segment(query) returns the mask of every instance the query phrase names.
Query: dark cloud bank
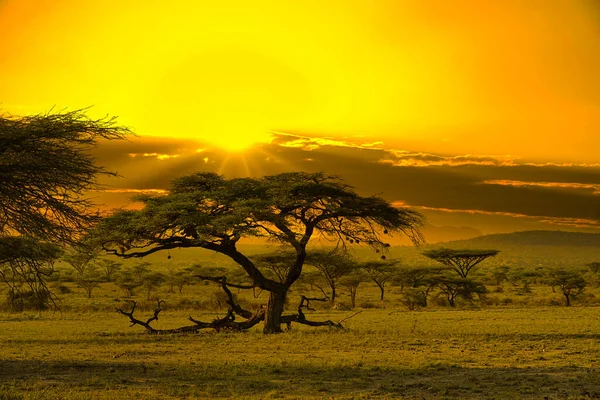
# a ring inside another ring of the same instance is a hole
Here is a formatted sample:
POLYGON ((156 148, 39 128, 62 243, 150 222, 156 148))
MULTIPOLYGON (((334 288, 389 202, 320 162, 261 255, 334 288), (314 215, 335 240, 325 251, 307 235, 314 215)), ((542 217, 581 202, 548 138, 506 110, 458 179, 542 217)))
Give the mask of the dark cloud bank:
POLYGON ((377 144, 360 144, 329 139, 305 137, 276 133, 271 144, 260 144, 242 154, 229 154, 192 140, 161 139, 140 137, 128 142, 108 142, 99 147, 96 155, 100 163, 118 171, 121 177, 104 182, 110 190, 121 192, 99 194, 97 199, 113 205, 124 205, 133 191, 149 189, 169 189, 170 179, 197 171, 213 171, 229 176, 258 176, 289 171, 324 171, 342 177, 364 195, 377 194, 393 202, 415 208, 428 216, 430 225, 426 229, 430 241, 475 236, 481 232, 486 233, 527 229, 555 229, 600 232, 600 165, 577 165, 535 164, 509 158, 481 155, 442 155, 383 149, 377 144))

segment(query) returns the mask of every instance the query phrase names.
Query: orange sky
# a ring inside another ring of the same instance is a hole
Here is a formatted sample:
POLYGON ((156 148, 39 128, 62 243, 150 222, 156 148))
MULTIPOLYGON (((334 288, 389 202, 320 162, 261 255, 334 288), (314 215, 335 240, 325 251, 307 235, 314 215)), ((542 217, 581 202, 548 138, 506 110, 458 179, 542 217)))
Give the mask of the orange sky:
POLYGON ((200 1, 102 0, 0 0, 0 108, 16 115, 46 111, 52 106, 74 108, 94 106, 91 113, 116 115, 142 135, 206 139, 225 148, 237 150, 255 141, 267 141, 269 130, 364 141, 382 141, 384 147, 452 154, 510 155, 536 161, 597 163, 600 143, 600 8, 595 0, 413 1, 200 1))
POLYGON ((422 211, 430 220, 425 234, 434 240, 527 229, 600 230, 600 3, 596 0, 363 0, 292 1, 102 0, 0 0, 0 111, 19 115, 87 107, 92 116, 114 115, 141 135, 133 141, 103 144, 95 154, 100 164, 120 173, 120 178, 107 181, 109 191, 94 194, 101 205, 127 205, 131 193, 168 190, 172 178, 205 169, 231 176, 256 176, 299 170, 339 174, 364 195, 380 194, 389 201, 422 211))

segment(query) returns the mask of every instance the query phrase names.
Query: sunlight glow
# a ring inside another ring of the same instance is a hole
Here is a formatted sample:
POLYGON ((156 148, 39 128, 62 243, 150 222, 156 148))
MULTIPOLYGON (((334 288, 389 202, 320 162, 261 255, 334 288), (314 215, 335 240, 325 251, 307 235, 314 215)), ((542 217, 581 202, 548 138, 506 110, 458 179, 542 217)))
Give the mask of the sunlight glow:
POLYGON ((227 151, 240 152, 255 143, 267 142, 269 130, 336 138, 364 136, 363 142, 383 141, 387 146, 450 154, 506 154, 556 161, 594 162, 600 136, 590 134, 599 128, 600 58, 600 39, 595 2, 582 0, 548 2, 459 0, 405 1, 333 1, 274 2, 269 0, 217 2, 183 0, 171 3, 157 0, 103 1, 0 0, 0 110, 21 114, 44 112, 53 107, 74 109, 92 106, 91 115, 114 115, 141 135, 206 140, 227 151))

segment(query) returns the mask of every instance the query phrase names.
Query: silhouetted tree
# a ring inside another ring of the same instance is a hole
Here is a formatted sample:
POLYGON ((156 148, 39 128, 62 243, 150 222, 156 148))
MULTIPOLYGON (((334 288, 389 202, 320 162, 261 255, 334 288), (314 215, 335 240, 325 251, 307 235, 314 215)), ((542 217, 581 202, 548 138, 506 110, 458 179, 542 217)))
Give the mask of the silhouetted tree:
POLYGON ((1 237, 0 244, 0 279, 8 286, 7 301, 11 308, 17 311, 21 311, 25 309, 44 309, 50 306, 56 306, 55 298, 47 287, 47 279, 54 272, 53 264, 63 253, 57 245, 24 236, 1 237))
POLYGON ((473 250, 463 249, 461 250, 442 248, 440 249, 436 249, 424 251, 422 254, 438 262, 448 266, 458 274, 462 278, 467 278, 469 272, 478 264, 488 258, 496 255, 500 252, 497 250, 473 250))
POLYGON ((119 272, 123 264, 112 260, 104 259, 100 259, 102 260, 98 260, 98 266, 103 270, 104 274, 106 280, 111 282, 115 279, 115 275, 119 272))
POLYGON ((547 280, 548 278, 548 284, 552 286, 553 292, 557 288, 559 288, 565 298, 566 306, 571 306, 571 298, 582 293, 587 285, 585 278, 577 271, 558 269, 548 271, 547 280))
POLYGON ((437 285, 440 278, 444 277, 443 272, 448 268, 444 267, 417 266, 403 265, 399 267, 398 275, 394 279, 394 283, 401 285, 403 302, 411 311, 418 307, 427 307, 428 303, 428 298, 430 294, 437 285))
POLYGON ((77 285, 85 290, 88 298, 91 298, 93 290, 99 286, 102 281, 102 277, 97 265, 93 264, 87 267, 83 273, 79 275, 77 281, 77 285))
POLYGON ((157 289, 163 284, 165 280, 165 276, 163 274, 156 272, 151 272, 146 274, 142 278, 142 287, 146 290, 147 296, 147 300, 151 300, 151 296, 153 292, 157 289))
MULTIPOLYGON (((142 257, 160 251, 176 248, 199 247, 226 255, 238 264, 250 278, 253 286, 267 291, 271 294, 264 315, 255 315, 235 307, 236 312, 264 320, 264 333, 281 332, 281 323, 292 320, 309 324, 302 314, 281 318, 289 289, 301 275, 307 255, 306 247, 315 233, 336 240, 342 245, 359 242, 378 250, 386 246, 381 234, 399 232, 407 234, 417 243, 422 240, 418 227, 422 224, 422 216, 415 211, 395 207, 379 197, 361 197, 338 178, 320 173, 305 173, 297 172, 264 177, 260 179, 247 178, 227 180, 218 175, 210 173, 196 173, 173 181, 171 192, 165 196, 142 195, 136 198, 145 205, 141 210, 122 210, 106 219, 102 225, 103 243, 108 251, 121 257, 142 257), (251 259, 241 252, 236 245, 242 237, 264 237, 286 245, 294 251, 295 259, 282 282, 266 277, 251 259)), ((232 284, 221 278, 224 287, 232 284)))
POLYGON ((380 291, 380 300, 384 300, 385 289, 385 285, 391 280, 398 276, 399 271, 397 266, 400 264, 400 260, 384 260, 380 261, 368 261, 359 263, 359 267, 363 269, 368 277, 376 284, 380 291))
POLYGON ((349 255, 343 251, 337 249, 332 251, 312 251, 308 254, 305 262, 318 270, 326 283, 329 287, 329 294, 320 289, 325 294, 331 305, 335 305, 339 280, 343 277, 350 274, 359 267, 349 255))
MULTIPOLYGON (((120 139, 131 133, 128 129, 117 125, 115 118, 90 119, 83 110, 25 116, 0 115, 0 247, 7 248, 14 246, 11 257, 0 258, 0 268, 7 274, 26 281, 31 280, 28 285, 38 291, 38 295, 48 292, 44 282, 46 267, 57 253, 47 243, 66 244, 75 244, 83 233, 99 218, 91 202, 83 196, 87 191, 98 188, 96 178, 100 175, 115 175, 95 163, 90 151, 103 139, 120 139), (34 249, 31 254, 21 253, 24 247, 34 249)), ((11 293, 15 293, 15 287, 9 285, 11 293)), ((51 295, 45 294, 45 299, 50 299, 51 295)))
POLYGON ((351 307, 354 308, 356 305, 356 301, 357 291, 360 284, 369 280, 369 278, 362 269, 356 268, 350 274, 343 276, 340 280, 340 284, 344 287, 349 291, 351 307))
POLYGON ((68 253, 63 256, 63 260, 71 266, 79 277, 85 275, 88 269, 94 267, 97 259, 101 253, 101 249, 83 245, 84 246, 72 247, 68 253))
POLYGON ((467 300, 472 300, 474 294, 482 294, 486 293, 486 288, 482 284, 466 278, 442 277, 437 280, 437 288, 445 295, 448 302, 451 307, 455 307, 455 300, 457 297, 461 297, 467 300))
POLYGON ((99 175, 116 175, 97 164, 89 151, 97 146, 100 139, 122 139, 131 132, 127 128, 116 125, 116 118, 90 119, 84 109, 75 111, 51 113, 22 117, 0 114, 0 232, 1 236, 14 235, 24 235, 52 242, 71 243, 76 242, 80 236, 99 216, 94 211, 93 204, 83 196, 87 191, 99 188, 96 179, 99 175))

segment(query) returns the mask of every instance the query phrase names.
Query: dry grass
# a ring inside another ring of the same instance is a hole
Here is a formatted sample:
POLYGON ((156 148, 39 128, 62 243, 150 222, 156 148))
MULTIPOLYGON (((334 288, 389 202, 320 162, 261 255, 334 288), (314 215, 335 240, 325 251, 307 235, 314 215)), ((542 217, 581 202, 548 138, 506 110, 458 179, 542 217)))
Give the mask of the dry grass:
MULTIPOLYGON (((533 399, 600 398, 600 326, 596 308, 554 308, 407 312, 396 309, 370 309, 347 321, 345 331, 300 327, 281 335, 264 336, 259 329, 240 334, 207 333, 177 336, 149 336, 134 328, 128 328, 124 318, 114 313, 97 312, 83 313, 1 314, 0 399, 93 399, 248 398, 427 398, 529 398, 533 399)), ((165 327, 183 322, 190 311, 169 311, 158 321, 165 327)), ((323 312, 318 318, 342 319, 348 312, 323 312)), ((210 319, 216 313, 207 313, 203 318, 210 319)))

